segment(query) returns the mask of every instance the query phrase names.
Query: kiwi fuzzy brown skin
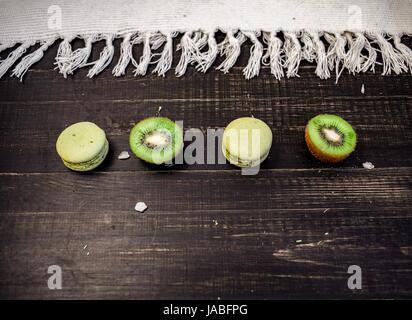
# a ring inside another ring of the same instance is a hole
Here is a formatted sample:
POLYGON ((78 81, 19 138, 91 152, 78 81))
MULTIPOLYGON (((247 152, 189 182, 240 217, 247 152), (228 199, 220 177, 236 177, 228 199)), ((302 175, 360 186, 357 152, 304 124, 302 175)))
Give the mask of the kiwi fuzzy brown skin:
POLYGON ((306 126, 305 131, 305 138, 307 146, 312 155, 319 160, 326 163, 337 163, 347 158, 350 154, 343 156, 338 157, 338 156, 334 157, 330 155, 324 153, 318 148, 312 142, 309 135, 308 126, 306 126))

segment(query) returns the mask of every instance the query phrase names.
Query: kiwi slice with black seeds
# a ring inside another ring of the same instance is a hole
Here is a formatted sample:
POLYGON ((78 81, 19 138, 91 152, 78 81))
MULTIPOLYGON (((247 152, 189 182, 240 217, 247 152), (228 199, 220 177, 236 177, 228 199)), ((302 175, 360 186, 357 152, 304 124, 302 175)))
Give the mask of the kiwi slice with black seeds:
POLYGON ((170 161, 176 157, 181 151, 183 147, 183 132, 182 128, 170 119, 163 117, 150 117, 139 122, 132 128, 129 139, 130 148, 137 157, 147 162, 155 164, 162 164, 170 161))
POLYGON ((357 136, 355 131, 349 123, 337 115, 325 114, 321 114, 311 119, 308 123, 305 130, 305 140, 310 151, 315 157, 324 162, 335 163, 345 159, 356 149, 357 136))

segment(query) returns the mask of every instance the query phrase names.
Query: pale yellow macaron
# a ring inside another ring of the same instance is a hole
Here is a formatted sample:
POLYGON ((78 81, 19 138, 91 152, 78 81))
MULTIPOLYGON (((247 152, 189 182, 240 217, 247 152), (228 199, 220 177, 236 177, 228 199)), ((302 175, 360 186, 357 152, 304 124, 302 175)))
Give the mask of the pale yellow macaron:
POLYGON ((222 151, 230 163, 239 167, 253 167, 257 166, 267 158, 272 144, 272 131, 265 122, 253 117, 243 117, 232 121, 225 129, 222 142, 222 151))
POLYGON ((56 143, 56 149, 65 166, 74 171, 88 171, 93 169, 100 165, 108 154, 109 146, 105 132, 95 124, 90 122, 79 122, 67 127, 59 136, 56 143))

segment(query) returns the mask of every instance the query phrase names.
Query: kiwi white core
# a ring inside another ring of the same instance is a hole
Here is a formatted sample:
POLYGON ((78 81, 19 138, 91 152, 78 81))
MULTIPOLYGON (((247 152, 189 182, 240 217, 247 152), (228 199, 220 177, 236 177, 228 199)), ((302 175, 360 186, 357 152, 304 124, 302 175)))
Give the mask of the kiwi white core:
POLYGON ((166 148, 170 145, 171 141, 171 137, 167 132, 158 130, 156 130, 147 134, 144 139, 144 144, 149 147, 153 149, 162 149, 166 148))
POLYGON ((323 135, 326 140, 332 144, 337 145, 341 144, 342 142, 342 135, 333 128, 327 128, 325 127, 321 129, 323 135))

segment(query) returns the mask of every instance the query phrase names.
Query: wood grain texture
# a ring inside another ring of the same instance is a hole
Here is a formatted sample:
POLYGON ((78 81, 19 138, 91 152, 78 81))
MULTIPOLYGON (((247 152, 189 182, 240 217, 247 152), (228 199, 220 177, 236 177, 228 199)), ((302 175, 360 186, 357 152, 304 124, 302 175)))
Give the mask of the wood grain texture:
MULTIPOLYGON (((116 41, 115 59, 109 68, 95 79, 85 78, 87 70, 80 70, 72 78, 64 79, 51 68, 58 43, 54 45, 27 75, 23 83, 8 76, 0 81, 0 298, 49 298, 196 299, 346 298, 410 298, 412 294, 412 160, 412 78, 410 74, 386 77, 370 73, 353 76, 344 73, 339 82, 317 79, 313 65, 303 63, 300 78, 275 80, 265 67, 258 78, 248 81, 242 77, 242 67, 246 64, 249 50, 244 49, 236 67, 227 75, 214 70, 204 74, 195 73, 191 67, 183 78, 176 78, 171 70, 164 79, 153 75, 134 79, 129 68, 127 76, 117 79, 111 77, 111 69, 118 57, 119 42, 116 41), (273 130, 274 142, 270 155, 257 176, 243 176, 233 166, 211 164, 177 165, 170 168, 149 166, 134 158, 124 161, 117 160, 117 153, 128 148, 128 133, 133 123, 156 112, 160 104, 164 116, 183 121, 185 129, 197 128, 203 132, 223 127, 234 118, 253 115, 267 122, 273 130), (93 173, 77 174, 65 169, 56 155, 54 145, 58 134, 66 125, 83 120, 94 121, 106 130, 112 149, 105 163, 93 173), (332 166, 321 164, 309 155, 303 139, 304 126, 311 117, 322 112, 339 114, 352 123, 358 132, 359 144, 355 153, 342 164, 332 166), (57 264, 63 268, 63 291, 47 289, 47 266, 57 264), (347 288, 347 267, 354 264, 361 266, 363 273, 363 290, 352 291, 347 288), (145 201, 149 208, 143 215, 132 210, 136 201, 145 201), (361 166, 364 161, 372 161, 377 168, 368 171, 361 166), (360 91, 363 83, 366 90, 363 96, 360 91)), ((97 58, 104 43, 98 43, 92 55, 97 58)))
POLYGON ((412 173, 409 168, 377 169, 372 172, 362 169, 346 169, 304 170, 264 170, 255 176, 242 176, 239 171, 232 170, 222 171, 189 171, 107 172, 83 174, 73 173, 9 174, 1 175, 2 185, 0 200, 2 204, 1 212, 56 212, 108 211, 112 210, 129 211, 134 208, 135 203, 142 200, 151 205, 151 209, 167 211, 171 207, 177 211, 194 211, 203 209, 214 210, 240 210, 294 209, 317 208, 322 211, 332 207, 341 208, 368 207, 372 208, 386 205, 391 207, 408 206, 412 205, 412 173))
POLYGON ((111 74, 111 70, 107 69, 99 76, 90 80, 87 76, 87 69, 81 69, 72 77, 65 79, 54 70, 35 70, 29 71, 23 84, 14 78, 0 80, 2 84, 2 101, 18 102, 27 101, 36 102, 47 101, 57 103, 67 101, 133 101, 137 104, 144 102, 152 102, 156 104, 172 101, 177 101, 183 104, 201 100, 222 100, 228 102, 243 100, 256 100, 277 97, 355 97, 360 97, 362 84, 365 84, 365 96, 409 96, 412 88, 409 79, 411 75, 405 74, 388 78, 378 74, 368 73, 354 76, 347 74, 342 75, 337 85, 334 79, 321 80, 314 73, 314 69, 308 69, 302 68, 302 76, 298 78, 285 79, 277 81, 266 67, 258 77, 247 81, 243 78, 242 67, 234 67, 228 75, 215 70, 204 75, 189 68, 184 77, 179 78, 175 77, 172 71, 164 78, 149 74, 144 77, 135 77, 130 74, 116 80, 111 74), (46 86, 48 90, 38 90, 46 86), (345 90, 341 87, 345 83, 345 90), (109 87, 111 90, 102 90, 109 87))
POLYGON ((172 211, 159 213, 155 209, 146 215, 138 216, 132 212, 87 212, 2 214, 1 238, 4 255, 9 258, 0 261, 0 268, 9 276, 1 278, 2 296, 30 298, 34 296, 45 298, 166 298, 170 299, 189 298, 227 299, 232 298, 317 298, 408 297, 410 293, 411 251, 410 233, 411 223, 411 212, 403 208, 381 210, 371 218, 369 210, 338 209, 324 215, 313 210, 234 210, 218 212, 207 210, 192 212, 172 211), (44 284, 47 280, 46 265, 57 264, 63 268, 64 290, 51 292, 44 284), (347 265, 358 264, 362 266, 364 275, 363 290, 353 292, 347 289, 347 265), (29 228, 32 234, 30 247, 22 238, 29 228))
MULTIPOLYGON (((163 102, 162 115, 184 122, 185 129, 199 129, 206 136, 207 130, 223 128, 236 117, 253 115, 266 121, 273 131, 274 143, 268 159, 261 167, 270 169, 299 168, 327 168, 311 156, 305 147, 303 138, 305 125, 310 118, 321 112, 336 113, 344 117, 356 128, 359 138, 357 152, 350 158, 338 166, 351 167, 361 167, 363 162, 370 161, 381 167, 410 167, 412 163, 412 134, 410 130, 412 123, 410 112, 412 101, 409 97, 400 97, 364 98, 359 100, 342 98, 338 102, 333 98, 283 98, 271 97, 257 101, 242 100, 234 102, 217 101, 175 102, 163 102)), ((134 158, 127 161, 116 161, 119 153, 124 150, 129 150, 127 137, 134 123, 146 117, 154 115, 158 105, 142 101, 137 107, 136 102, 127 101, 115 102, 106 101, 102 102, 89 101, 69 102, 58 102, 60 112, 55 112, 56 103, 4 103, 0 109, 0 133, 0 170, 4 172, 47 172, 66 171, 55 151, 54 143, 60 131, 69 124, 80 121, 88 120, 96 123, 106 131, 111 146, 111 150, 105 166, 98 169, 104 171, 108 169, 117 171, 138 170, 148 170, 152 168, 134 158), (26 116, 28 110, 36 114, 37 121, 33 122, 31 117, 26 116), (19 144, 14 143, 19 138, 19 144)), ((193 170, 230 170, 230 165, 201 165, 176 166, 176 169, 193 170)), ((206 148, 202 154, 203 161, 207 162, 206 148)), ((194 141, 188 139, 187 145, 194 141)), ((216 143, 216 152, 220 150, 216 143)))

